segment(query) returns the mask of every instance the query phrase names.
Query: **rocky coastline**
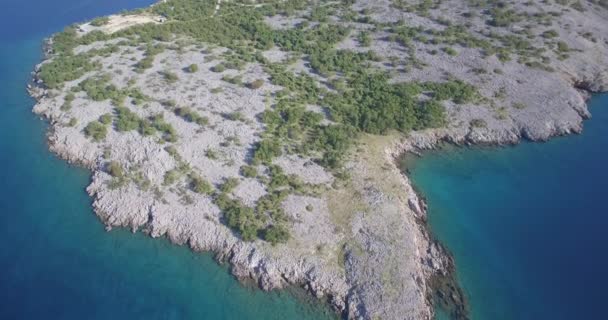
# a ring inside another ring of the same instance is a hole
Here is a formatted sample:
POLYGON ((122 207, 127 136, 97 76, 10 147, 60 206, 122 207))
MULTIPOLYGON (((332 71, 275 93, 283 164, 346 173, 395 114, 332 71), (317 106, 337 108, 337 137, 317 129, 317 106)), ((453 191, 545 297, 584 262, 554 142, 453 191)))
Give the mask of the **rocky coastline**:
MULTIPOLYGON (((444 247, 434 239, 426 224, 426 204, 396 163, 406 153, 420 155, 445 143, 460 145, 496 145, 515 144, 522 140, 544 141, 556 136, 582 132, 584 120, 591 116, 585 104, 591 92, 608 91, 608 42, 592 45, 567 37, 569 47, 578 48, 566 61, 556 60, 551 65, 555 72, 537 71, 509 61, 494 78, 471 76, 470 64, 496 70, 500 64, 495 58, 485 60, 478 54, 463 49, 463 54, 443 65, 434 54, 420 55, 436 68, 428 72, 416 70, 397 76, 398 80, 443 81, 447 74, 458 76, 478 86, 482 96, 495 96, 500 90, 502 103, 513 105, 508 116, 503 115, 504 109, 487 106, 488 100, 461 106, 449 101, 446 106, 448 122, 444 127, 383 136, 364 134, 352 156, 345 161, 345 171, 353 173, 348 183, 342 183, 307 157, 284 156, 273 163, 326 193, 291 194, 281 205, 293 225, 293 237, 288 243, 275 246, 261 240, 245 241, 225 225, 223 215, 208 198, 191 195, 187 182, 166 187, 167 172, 185 162, 216 186, 237 175, 250 156, 250 146, 258 143, 265 126, 255 121, 269 103, 266 99, 280 91, 280 87, 270 83, 266 71, 250 62, 242 73, 245 83, 264 78, 266 93, 225 83, 225 78, 215 72, 210 58, 224 54, 223 48, 200 48, 193 44, 172 52, 160 53, 159 61, 167 61, 139 75, 131 70, 130 62, 144 56, 128 48, 117 54, 102 57, 96 61, 107 70, 111 65, 117 74, 131 76, 148 99, 145 108, 135 111, 142 118, 167 109, 163 102, 173 99, 182 104, 187 91, 193 92, 193 103, 214 125, 203 130, 183 121, 175 111, 164 116, 185 142, 175 144, 181 158, 173 156, 153 139, 133 133, 109 133, 103 142, 93 141, 84 135, 86 121, 92 121, 112 111, 110 103, 88 100, 82 95, 77 95, 70 110, 63 109, 68 91, 49 88, 40 75, 41 67, 54 59, 52 38, 45 45, 45 61, 37 66, 27 91, 38 101, 33 111, 49 122, 48 148, 64 160, 91 169, 91 184, 86 190, 93 200, 93 209, 108 231, 117 226, 157 237, 166 237, 175 244, 189 246, 193 251, 212 251, 219 262, 229 264, 232 274, 243 282, 252 281, 264 291, 294 286, 302 287, 315 297, 327 300, 342 317, 352 319, 432 319, 438 303, 456 319, 468 319, 466 297, 455 281, 455 267, 453 259, 444 247), (111 150, 111 158, 127 171, 132 171, 132 183, 113 188, 114 177, 107 170, 109 158, 107 150, 111 150), (197 74, 181 74, 183 66, 192 63, 202 68, 197 74), (140 172, 157 190, 136 184, 140 172), (211 149, 222 150, 221 163, 208 155, 211 149), (163 82, 163 76, 180 73, 176 83, 163 82), (228 120, 235 111, 245 120, 228 120), (209 93, 223 87, 223 95, 209 93), (520 100, 528 104, 519 108, 520 100)), ((242 178, 231 196, 252 205, 269 191, 255 179, 242 178)), ((356 1, 354 7, 362 12, 369 8, 371 20, 387 21, 397 19, 387 2, 356 1)), ((595 13, 587 11, 584 15, 596 31, 608 30, 605 20, 608 15, 605 10, 595 13)), ((374 37, 382 56, 404 53, 384 44, 384 36, 374 37)), ((90 73, 66 83, 69 88, 77 87, 90 73)), ((77 48, 82 51, 104 48, 105 42, 77 48)), ((131 79, 117 77, 111 81, 117 86, 126 86, 131 79)), ((404 14, 418 23, 424 18, 404 14)), ((574 12, 575 19, 584 13, 574 12)))
MULTIPOLYGON (((206 239, 204 244, 192 241, 188 235, 168 230, 163 233, 156 230, 150 225, 139 225, 134 221, 116 221, 103 204, 96 200, 92 203, 94 211, 110 232, 115 227, 124 227, 131 228, 133 232, 143 232, 153 237, 166 237, 176 245, 187 245, 196 252, 213 252, 216 260, 220 263, 229 265, 231 273, 244 284, 250 283, 263 290, 285 289, 290 286, 296 286, 302 288, 321 301, 326 301, 341 317, 366 319, 371 317, 369 312, 351 300, 353 296, 345 288, 344 280, 331 281, 323 284, 324 279, 318 279, 314 268, 304 271, 305 265, 277 265, 275 261, 250 245, 222 237, 206 239)), ((419 319, 432 319, 433 309, 439 302, 459 319, 467 319, 468 307, 462 292, 456 283, 454 276, 455 268, 453 258, 442 245, 432 238, 426 222, 426 204, 414 192, 406 176, 399 171, 396 160, 403 152, 418 152, 407 148, 397 151, 386 148, 387 162, 394 165, 391 175, 398 178, 403 183, 404 191, 411 195, 401 209, 410 209, 413 215, 412 226, 420 233, 416 241, 420 254, 419 261, 421 268, 420 277, 416 281, 424 295, 425 304, 419 319)), ((92 184, 86 189, 89 196, 94 199, 104 197, 104 185, 95 184, 95 175, 104 175, 102 171, 103 163, 77 154, 56 135, 54 128, 62 124, 39 113, 49 124, 47 139, 49 150, 68 163, 86 168, 92 171, 92 184)), ((43 103, 48 96, 47 89, 35 70, 27 91, 39 103, 43 103)), ((53 59, 48 50, 46 59, 53 59)), ((351 256, 347 253, 346 261, 351 256)))

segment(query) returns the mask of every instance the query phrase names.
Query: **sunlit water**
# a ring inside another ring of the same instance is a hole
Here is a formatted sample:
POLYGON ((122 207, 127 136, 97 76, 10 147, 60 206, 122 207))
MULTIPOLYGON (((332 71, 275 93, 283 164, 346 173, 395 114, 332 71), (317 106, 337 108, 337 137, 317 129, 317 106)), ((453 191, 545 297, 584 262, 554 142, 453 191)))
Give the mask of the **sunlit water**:
POLYGON ((428 199, 430 224, 434 233, 455 255, 458 277, 471 302, 473 320, 512 320, 605 319, 605 302, 608 283, 605 273, 608 268, 608 203, 608 95, 603 95, 592 98, 590 108, 594 119, 585 122, 584 134, 554 139, 547 143, 524 143, 515 147, 499 148, 453 148, 427 154, 410 168, 414 184, 428 199))

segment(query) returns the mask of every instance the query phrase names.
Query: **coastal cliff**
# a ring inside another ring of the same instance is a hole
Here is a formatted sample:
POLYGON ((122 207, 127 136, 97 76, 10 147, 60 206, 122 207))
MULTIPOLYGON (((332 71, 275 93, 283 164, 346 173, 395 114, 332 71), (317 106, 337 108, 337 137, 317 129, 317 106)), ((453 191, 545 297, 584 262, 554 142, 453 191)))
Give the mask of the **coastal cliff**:
POLYGON ((484 144, 517 143, 520 139, 545 140, 553 136, 581 132, 583 120, 590 116, 585 103, 589 92, 607 91, 608 79, 608 12, 601 2, 531 4, 523 1, 471 3, 467 1, 363 1, 323 2, 287 1, 256 3, 171 0, 131 13, 99 19, 67 29, 49 40, 46 60, 37 67, 30 92, 38 101, 33 111, 49 121, 48 147, 62 158, 90 169, 93 177, 87 191, 93 199, 93 208, 108 230, 121 226, 203 251, 213 251, 219 261, 229 262, 233 274, 240 279, 252 279, 265 291, 296 284, 329 301, 345 318, 431 319, 436 295, 456 318, 467 318, 465 298, 453 282, 453 260, 425 229, 425 206, 395 163, 400 154, 434 148, 441 142, 484 144))

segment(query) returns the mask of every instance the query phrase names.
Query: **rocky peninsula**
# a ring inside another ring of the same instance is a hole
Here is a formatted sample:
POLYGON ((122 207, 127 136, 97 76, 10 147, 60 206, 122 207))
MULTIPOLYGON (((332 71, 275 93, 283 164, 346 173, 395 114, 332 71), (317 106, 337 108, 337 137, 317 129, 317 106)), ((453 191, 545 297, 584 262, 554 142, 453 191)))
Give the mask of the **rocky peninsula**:
POLYGON ((265 291, 295 284, 328 301, 344 317, 355 319, 432 319, 436 302, 445 304, 456 319, 467 319, 467 308, 462 294, 452 280, 453 260, 427 231, 425 206, 394 161, 400 154, 434 148, 443 141, 458 144, 507 144, 523 139, 545 140, 553 136, 581 132, 583 120, 590 116, 585 103, 589 93, 608 90, 608 3, 603 0, 590 1, 450 0, 236 1, 166 0, 150 7, 71 26, 47 40, 46 58, 36 69, 29 93, 38 101, 33 111, 49 121, 48 141, 50 149, 65 160, 91 169, 93 179, 87 190, 93 200, 94 211, 108 228, 125 227, 202 251, 214 252, 218 260, 229 264, 235 277, 254 280, 265 291))

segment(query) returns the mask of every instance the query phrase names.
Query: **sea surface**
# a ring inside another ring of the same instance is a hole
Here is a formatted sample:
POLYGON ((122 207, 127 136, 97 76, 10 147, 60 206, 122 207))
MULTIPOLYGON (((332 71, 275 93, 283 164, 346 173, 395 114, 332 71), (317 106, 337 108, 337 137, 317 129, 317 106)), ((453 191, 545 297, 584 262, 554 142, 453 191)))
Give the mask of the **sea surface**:
POLYGON ((72 23, 130 8, 148 6, 152 0, 0 0, 0 319, 265 319, 330 319, 334 317, 325 305, 306 303, 285 292, 266 293, 239 285, 226 269, 215 263, 209 254, 194 254, 186 248, 171 245, 165 240, 151 239, 141 234, 133 234, 125 230, 106 232, 91 209, 91 201, 84 190, 90 179, 86 170, 70 166, 50 153, 45 142, 46 124, 30 112, 34 102, 25 91, 30 72, 42 57, 42 39, 72 23))
MULTIPOLYGON (((84 190, 89 181, 89 172, 69 165, 48 152, 45 140, 46 124, 31 113, 33 102, 24 90, 33 66, 40 60, 42 39, 66 25, 98 16, 150 4, 153 0, 0 0, 0 319, 329 319, 334 316, 321 304, 309 304, 286 292, 267 293, 241 286, 207 254, 196 254, 167 242, 122 230, 106 232, 90 208, 90 200, 84 190)), ((608 285, 605 274, 608 269, 608 169, 608 96, 595 96, 591 102, 592 120, 586 122, 584 134, 555 139, 547 143, 527 143, 507 148, 452 148, 428 154, 410 167, 415 185, 428 198, 430 224, 434 233, 455 255, 458 277, 470 301, 473 320, 517 320, 604 319, 608 285)))
POLYGON ((427 198, 429 205, 429 220, 432 232, 454 253, 458 278, 470 302, 473 320, 519 320, 606 319, 606 303, 608 296, 608 171, 608 95, 597 95, 590 100, 590 108, 593 118, 585 123, 583 134, 553 139, 547 143, 524 143, 514 147, 498 148, 449 148, 427 154, 409 166, 414 185, 427 198))

